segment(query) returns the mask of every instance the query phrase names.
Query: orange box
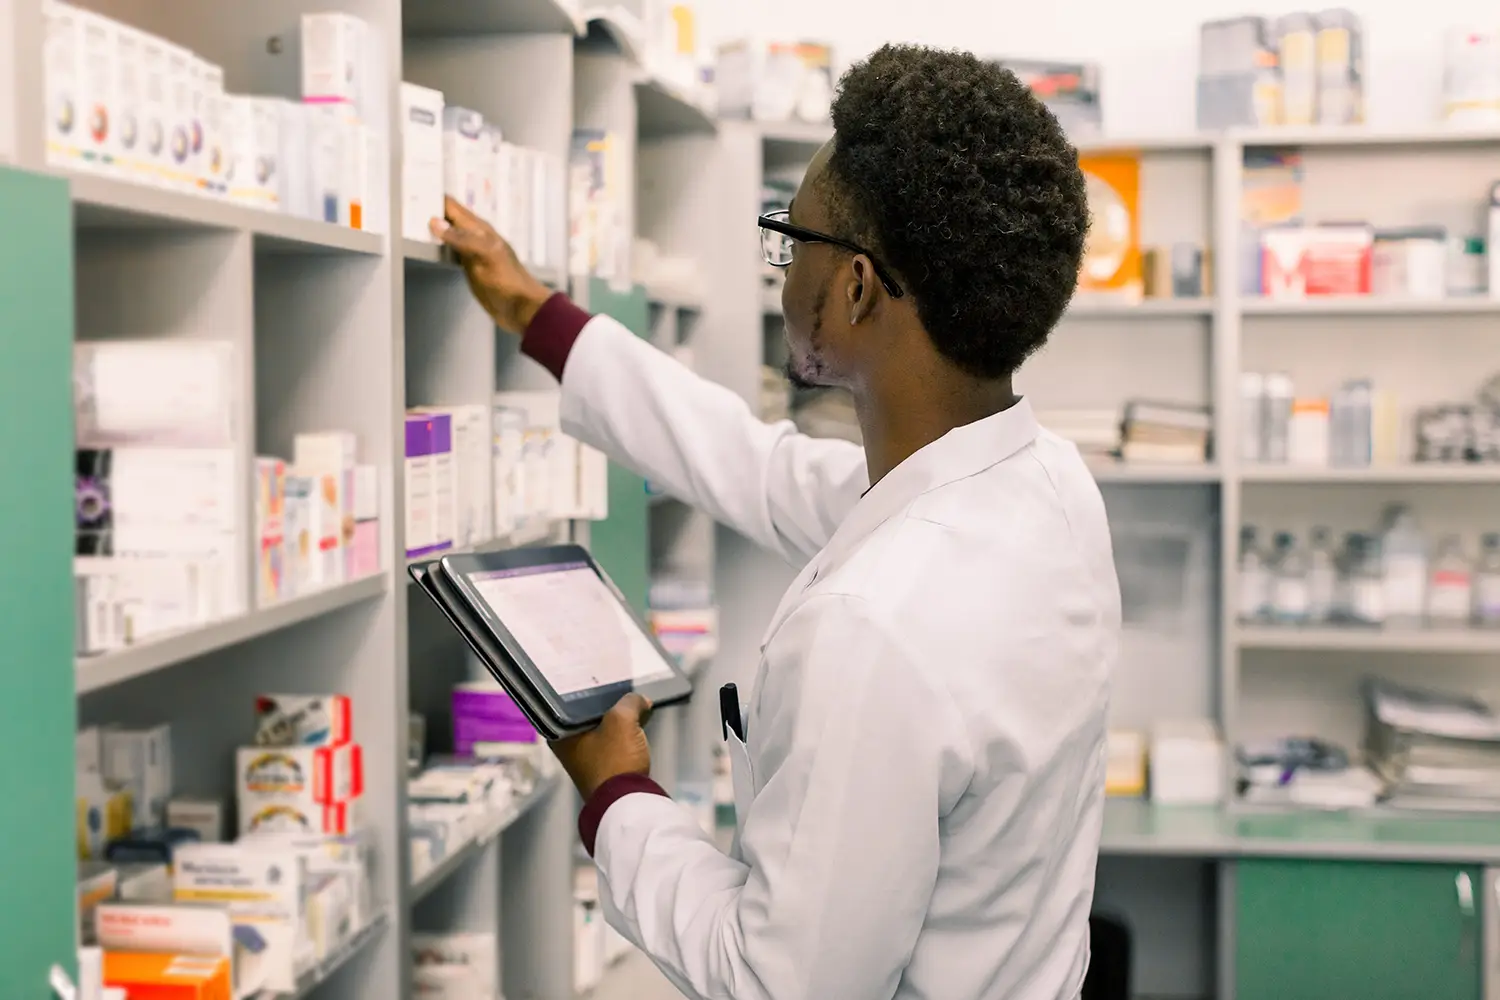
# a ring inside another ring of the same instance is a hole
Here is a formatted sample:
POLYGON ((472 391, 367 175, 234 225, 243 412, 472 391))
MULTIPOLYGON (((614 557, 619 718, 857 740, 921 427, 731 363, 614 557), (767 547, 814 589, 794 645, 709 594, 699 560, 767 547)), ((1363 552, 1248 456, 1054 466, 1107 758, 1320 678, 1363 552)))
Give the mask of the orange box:
POLYGON ((230 961, 228 957, 120 952, 105 952, 103 960, 103 979, 106 986, 124 989, 130 1000, 233 1000, 230 961))
POLYGON ((1078 162, 1085 178, 1091 222, 1078 283, 1078 292, 1115 295, 1133 301, 1142 298, 1143 280, 1140 241, 1140 158, 1134 155, 1080 156, 1078 162))

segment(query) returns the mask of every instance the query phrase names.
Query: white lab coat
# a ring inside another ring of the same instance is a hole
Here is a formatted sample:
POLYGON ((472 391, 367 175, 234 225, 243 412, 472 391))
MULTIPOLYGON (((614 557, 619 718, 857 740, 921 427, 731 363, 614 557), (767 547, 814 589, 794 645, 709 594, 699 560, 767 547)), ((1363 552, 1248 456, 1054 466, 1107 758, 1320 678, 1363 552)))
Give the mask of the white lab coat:
POLYGON ((868 491, 863 452, 851 444, 809 439, 787 424, 764 425, 731 391, 693 375, 607 317, 594 317, 578 337, 561 380, 564 428, 747 536, 805 565, 770 622, 746 716, 748 764, 735 851, 722 854, 686 809, 660 795, 630 794, 607 809, 597 834, 596 857, 605 916, 688 996, 721 1000, 1054 1000, 1076 996, 1088 961, 1087 928, 1102 815, 1106 708, 1119 631, 1119 601, 1103 500, 1075 448, 1038 428, 1028 403, 953 431, 906 460, 868 491))

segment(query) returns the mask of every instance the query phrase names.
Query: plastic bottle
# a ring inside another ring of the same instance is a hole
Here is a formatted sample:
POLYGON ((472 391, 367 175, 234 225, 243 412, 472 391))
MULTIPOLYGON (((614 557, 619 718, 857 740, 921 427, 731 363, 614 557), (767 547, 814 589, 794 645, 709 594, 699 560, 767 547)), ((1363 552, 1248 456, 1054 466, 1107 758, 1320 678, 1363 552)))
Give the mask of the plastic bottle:
POLYGON ((1238 617, 1242 622, 1258 623, 1266 621, 1269 613, 1271 577, 1264 558, 1258 548, 1256 528, 1246 525, 1241 531, 1237 579, 1238 601, 1238 617))
POLYGON ((1417 628, 1424 624, 1425 619, 1429 564, 1426 543, 1410 510, 1403 505, 1392 505, 1385 520, 1386 527, 1381 540, 1382 562, 1384 577, 1384 609, 1386 626, 1399 628, 1417 628))
POLYGON ((1373 536, 1361 534, 1356 536, 1353 547, 1355 559, 1350 580, 1349 623, 1367 627, 1381 627, 1386 621, 1385 599, 1386 595, 1385 576, 1381 540, 1373 536))
POLYGON ((1262 445, 1262 460, 1269 463, 1282 464, 1288 462, 1290 421, 1294 392, 1291 377, 1284 373, 1272 373, 1266 375, 1264 383, 1265 405, 1265 424, 1262 445))
POLYGON ((1438 628, 1461 628, 1469 625, 1473 604, 1473 570, 1463 551, 1461 541, 1456 535, 1443 538, 1433 561, 1427 594, 1427 625, 1438 628))
POLYGON ((1273 558, 1271 566, 1271 618, 1275 623, 1285 625, 1301 625, 1307 623, 1309 612, 1308 560, 1306 553, 1297 546, 1295 536, 1289 532, 1278 532, 1275 537, 1273 558))
POLYGON ((1472 616, 1473 624, 1478 627, 1500 629, 1500 533, 1488 533, 1483 536, 1481 554, 1475 569, 1473 580, 1473 603, 1472 616))
POLYGON ((1311 624, 1327 624, 1335 620, 1338 597, 1339 581, 1339 571, 1330 531, 1325 527, 1313 528, 1308 556, 1307 580, 1308 600, 1307 620, 1311 624))

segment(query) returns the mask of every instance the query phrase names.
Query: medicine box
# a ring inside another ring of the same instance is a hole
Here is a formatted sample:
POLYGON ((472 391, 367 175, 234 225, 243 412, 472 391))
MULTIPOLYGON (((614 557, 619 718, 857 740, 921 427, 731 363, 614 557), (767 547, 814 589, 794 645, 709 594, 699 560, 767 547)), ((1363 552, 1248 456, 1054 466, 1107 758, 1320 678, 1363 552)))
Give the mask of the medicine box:
POLYGON ((130 27, 116 23, 114 32, 115 40, 114 74, 112 86, 114 121, 111 129, 113 144, 113 168, 117 174, 137 183, 151 183, 146 160, 144 127, 145 79, 144 34, 130 27))
POLYGON ((274 457, 257 457, 256 462, 256 524, 255 531, 257 558, 257 601, 261 606, 286 597, 285 568, 285 495, 286 466, 282 460, 274 457))
POLYGON ((353 803, 343 803, 332 805, 303 805, 281 801, 250 802, 240 801, 239 810, 241 840, 255 834, 297 834, 348 835, 358 830, 358 813, 353 803))
POLYGON ((199 191, 216 196, 223 194, 227 157, 224 113, 225 107, 223 67, 200 59, 197 63, 197 86, 195 92, 195 129, 193 137, 196 182, 199 191))
POLYGON ((138 828, 160 826, 164 820, 166 803, 172 792, 171 728, 163 725, 148 729, 105 728, 102 732, 103 774, 107 781, 127 791, 131 795, 134 826, 138 828))
POLYGON ((296 695, 268 694, 257 696, 255 705, 256 723, 255 743, 260 746, 297 746, 336 747, 352 742, 352 704, 347 696, 335 694, 319 695, 296 695))
POLYGON ((284 101, 279 103, 279 145, 282 168, 279 172, 278 198, 283 212, 294 217, 320 221, 323 217, 319 194, 314 191, 313 148, 312 141, 313 111, 310 107, 293 101, 284 101))
POLYGON ((455 491, 456 487, 452 450, 452 421, 447 415, 417 412, 407 414, 405 429, 407 516, 407 557, 412 558, 452 548, 456 525, 455 491))
POLYGON ((82 25, 86 14, 71 5, 54 0, 46 0, 42 7, 45 24, 43 61, 44 65, 46 113, 46 155, 49 163, 66 167, 82 167, 83 146, 88 114, 85 94, 82 87, 82 25))
POLYGON ((120 901, 156 904, 166 904, 172 901, 173 887, 170 867, 167 863, 146 862, 112 864, 117 876, 116 896, 120 901))
POLYGON ((100 903, 96 911, 96 930, 100 945, 110 951, 133 952, 184 952, 230 956, 233 950, 233 921, 229 914, 217 907, 164 904, 144 904, 116 901, 100 903))
POLYGON ((478 213, 482 210, 481 199, 485 183, 484 172, 487 147, 483 137, 484 119, 478 112, 451 105, 445 107, 443 113, 444 161, 444 190, 447 195, 472 212, 478 213))
POLYGON ((498 190, 496 173, 498 161, 502 154, 503 136, 499 127, 486 122, 482 129, 480 140, 481 144, 479 172, 480 193, 479 197, 478 214, 493 226, 496 225, 499 213, 498 190))
POLYGON ((169 828, 190 830, 197 834, 200 841, 206 843, 218 843, 224 840, 225 825, 223 803, 217 800, 203 799, 174 798, 168 801, 166 809, 166 823, 169 828))
POLYGON ((103 858, 107 844, 114 839, 128 835, 133 825, 134 813, 130 794, 125 790, 107 783, 100 774, 78 774, 76 778, 76 830, 77 852, 80 860, 103 858))
POLYGON ((74 392, 75 438, 82 449, 132 445, 166 447, 229 448, 234 445, 240 368, 235 347, 226 341, 173 341, 159 340, 83 341, 74 344, 74 392))
POLYGON ((302 962, 300 952, 310 951, 305 937, 307 881, 305 861, 297 851, 267 843, 256 842, 248 844, 186 845, 174 853, 174 898, 177 903, 198 904, 225 908, 237 923, 252 919, 273 954, 262 956, 270 967, 265 987, 278 991, 295 991, 297 972, 302 962))
POLYGON ((380 479, 378 466, 373 465, 357 465, 354 469, 352 500, 353 518, 357 522, 378 520, 380 510, 380 479))
POLYGON ((439 91, 403 82, 400 89, 402 141, 402 233, 404 238, 432 242, 429 220, 443 218, 444 170, 444 134, 443 129, 444 95, 439 91))
POLYGON ((257 808, 265 804, 286 804, 308 807, 343 803, 357 797, 362 790, 362 755, 356 743, 336 747, 317 746, 243 747, 236 752, 236 786, 243 813, 246 806, 257 808))
POLYGON ((280 210, 280 180, 278 171, 283 113, 283 102, 276 98, 230 95, 227 99, 230 142, 233 158, 227 193, 230 199, 255 207, 270 210, 280 210))
POLYGON ((118 883, 118 873, 114 867, 102 862, 87 862, 79 865, 77 888, 77 908, 80 943, 91 946, 96 942, 95 923, 95 912, 98 905, 115 899, 118 883))
POLYGON ((87 11, 79 11, 80 42, 79 87, 84 115, 81 124, 82 154, 83 166, 102 171, 113 171, 117 141, 112 130, 117 124, 115 102, 115 60, 117 52, 117 24, 106 17, 87 11))
POLYGON ((75 735, 75 772, 79 774, 100 774, 102 766, 102 734, 98 727, 90 726, 77 731, 75 735))
POLYGON ((343 190, 345 119, 336 109, 323 105, 303 105, 307 123, 312 218, 338 225, 347 211, 344 202, 346 194, 343 190))
POLYGON ((198 84, 197 59, 190 51, 175 45, 166 45, 167 82, 167 102, 166 185, 179 191, 192 191, 197 189, 197 171, 193 156, 193 134, 196 100, 194 91, 198 84))
POLYGON ((122 989, 131 1000, 233 1000, 230 959, 225 957, 107 951, 103 957, 104 985, 122 989))
POLYGON ((491 996, 495 994, 500 964, 500 950, 497 934, 482 932, 455 932, 451 933, 414 933, 411 938, 412 964, 417 973, 442 969, 464 973, 466 978, 477 987, 477 996, 491 996))
POLYGON ((352 887, 347 878, 332 874, 310 875, 307 911, 308 937, 312 945, 315 960, 322 961, 355 930, 352 887))
POLYGON ((1186 720, 1181 722, 1160 723, 1152 729, 1150 740, 1150 796, 1153 803, 1159 805, 1215 805, 1223 799, 1224 746, 1213 723, 1203 720, 1186 720))
POLYGON ((344 580, 343 534, 344 526, 343 511, 344 477, 335 472, 318 472, 297 468, 296 477, 305 477, 311 485, 307 509, 309 546, 305 583, 308 589, 314 590, 334 585, 344 580))
POLYGON ((371 123, 379 122, 378 107, 374 106, 380 83, 380 74, 373 34, 366 22, 352 15, 336 12, 303 14, 299 34, 301 83, 300 94, 305 103, 337 106, 349 120, 371 123))
POLYGON ((169 43, 144 31, 140 34, 142 61, 142 160, 144 172, 152 185, 169 186, 169 170, 170 162, 169 145, 171 128, 170 109, 169 43))
POLYGON ((493 520, 492 510, 493 486, 487 409, 480 404, 459 406, 418 408, 417 412, 447 419, 451 428, 451 463, 454 479, 454 523, 452 527, 452 539, 455 546, 466 547, 490 539, 493 520))
POLYGON ((1267 229, 1261 234, 1262 256, 1262 294, 1272 298, 1298 298, 1322 295, 1361 295, 1370 293, 1373 232, 1369 227, 1360 225, 1335 226, 1325 225, 1313 227, 1282 227, 1267 229))

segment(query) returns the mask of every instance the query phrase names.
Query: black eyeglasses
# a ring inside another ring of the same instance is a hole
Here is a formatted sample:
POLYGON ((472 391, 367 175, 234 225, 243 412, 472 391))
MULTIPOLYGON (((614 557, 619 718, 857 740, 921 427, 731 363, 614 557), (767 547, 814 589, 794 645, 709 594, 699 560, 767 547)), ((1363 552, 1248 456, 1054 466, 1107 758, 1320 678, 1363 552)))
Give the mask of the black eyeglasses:
POLYGON ((869 251, 851 242, 789 223, 789 209, 760 216, 758 222, 760 228, 763 254, 766 263, 776 268, 786 268, 793 261, 793 246, 795 242, 828 244, 870 258, 876 275, 891 298, 901 298, 905 292, 869 251))

